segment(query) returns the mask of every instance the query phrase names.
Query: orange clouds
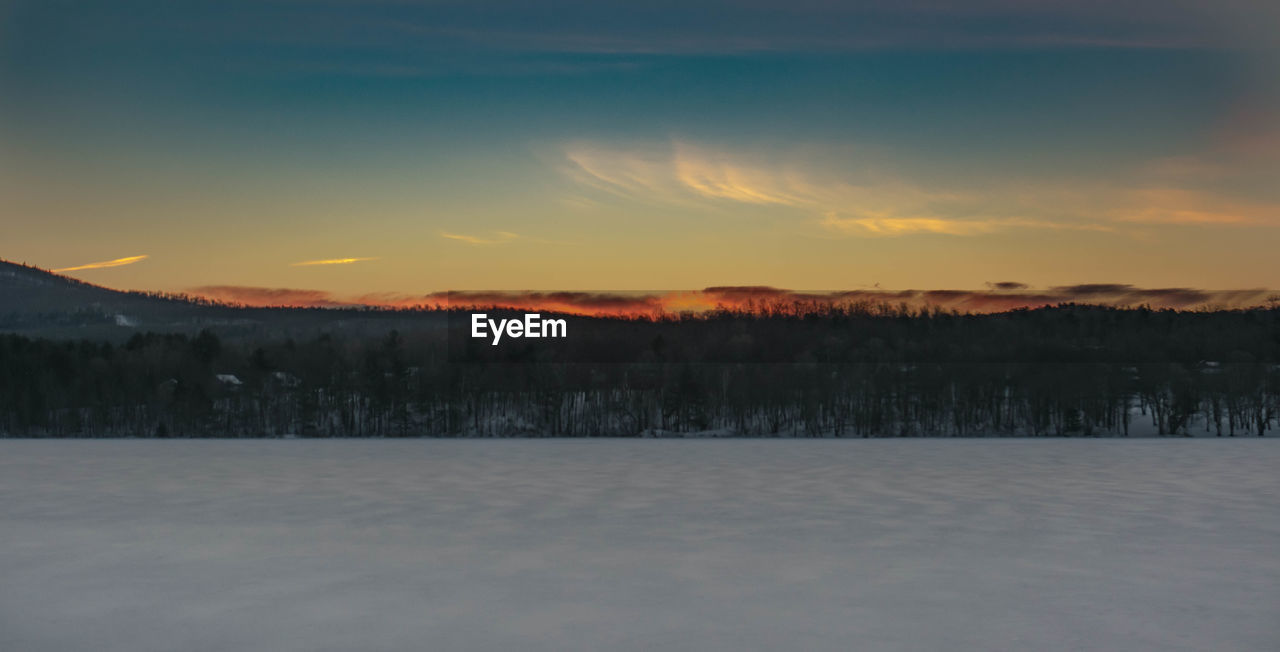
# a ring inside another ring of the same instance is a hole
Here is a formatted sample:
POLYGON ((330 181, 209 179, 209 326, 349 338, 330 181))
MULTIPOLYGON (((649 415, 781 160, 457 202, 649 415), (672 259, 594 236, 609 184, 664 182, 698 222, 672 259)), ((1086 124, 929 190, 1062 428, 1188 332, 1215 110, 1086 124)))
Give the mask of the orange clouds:
POLYGON ((573 292, 442 292, 419 295, 372 294, 343 299, 318 290, 224 286, 206 286, 189 290, 191 295, 225 303, 256 307, 337 307, 366 306, 382 308, 499 308, 583 315, 653 319, 688 313, 704 313, 719 309, 757 313, 803 314, 838 306, 863 305, 902 305, 980 313, 1077 303, 1117 307, 1147 306, 1158 309, 1243 308, 1264 305, 1277 295, 1264 289, 1228 290, 1208 290, 1189 288, 1140 288, 1127 284, 1086 284, 1031 290, 1024 284, 1009 281, 988 284, 988 290, 887 290, 875 289, 822 292, 802 292, 763 286, 734 286, 710 287, 702 290, 645 293, 573 292))
POLYGON ((986 291, 960 290, 861 290, 809 293, 755 286, 739 288, 732 287, 708 288, 700 293, 708 302, 731 309, 763 310, 796 306, 813 309, 834 305, 869 304, 904 304, 914 307, 936 307, 964 312, 997 312, 1023 308, 1035 308, 1066 303, 1077 303, 1117 307, 1147 306, 1158 309, 1243 308, 1263 305, 1276 294, 1262 289, 1234 290, 1207 290, 1188 288, 1140 288, 1127 284, 1088 284, 1052 287, 1046 290, 1029 290, 1025 284, 1013 282, 990 283, 986 291))
POLYGON ((573 292, 449 292, 429 295, 440 307, 465 308, 473 307, 484 308, 497 307, 529 311, 543 311, 596 316, 633 317, 658 317, 666 312, 662 295, 647 294, 573 292))
POLYGON ((227 304, 251 307, 337 307, 354 304, 340 302, 333 299, 329 293, 324 291, 281 288, 267 288, 219 285, 191 288, 187 293, 193 296, 227 304))

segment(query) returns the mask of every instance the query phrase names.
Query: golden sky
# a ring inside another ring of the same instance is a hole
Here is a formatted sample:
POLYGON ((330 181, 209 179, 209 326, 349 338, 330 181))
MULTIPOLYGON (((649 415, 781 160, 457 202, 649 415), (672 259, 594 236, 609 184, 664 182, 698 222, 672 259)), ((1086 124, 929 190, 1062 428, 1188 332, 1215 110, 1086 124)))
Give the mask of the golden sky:
POLYGON ((104 2, 65 12, 23 2, 0 12, 0 257, 53 269, 108 287, 185 292, 208 287, 308 291, 324 297, 413 296, 448 290, 689 290, 715 286, 769 286, 801 290, 980 289, 1005 281, 1040 289, 1087 284, 1214 289, 1280 288, 1280 81, 1273 11, 1231 1, 1211 13, 1195 3, 976 2, 961 9, 912 0, 889 8, 862 3, 716 3, 641 8, 629 3, 539 7, 488 1, 476 5, 299 5, 271 10, 232 1, 216 19, 195 5, 145 13, 104 2))

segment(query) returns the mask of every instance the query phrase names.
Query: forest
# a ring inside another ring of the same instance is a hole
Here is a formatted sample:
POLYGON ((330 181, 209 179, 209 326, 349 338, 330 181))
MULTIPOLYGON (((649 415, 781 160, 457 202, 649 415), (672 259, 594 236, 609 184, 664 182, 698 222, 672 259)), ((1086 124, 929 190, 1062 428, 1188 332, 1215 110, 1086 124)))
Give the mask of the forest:
POLYGON ((449 326, 377 333, 320 332, 304 337, 226 337, 208 329, 198 334, 140 332, 122 343, 100 340, 59 340, 0 334, 0 435, 14 437, 333 437, 678 436, 825 437, 1000 436, 1265 436, 1280 425, 1280 308, 1196 312, 1067 305, 994 314, 971 314, 878 306, 823 307, 786 306, 649 320, 570 317, 570 338, 500 347, 462 339, 467 311, 451 310, 449 326))

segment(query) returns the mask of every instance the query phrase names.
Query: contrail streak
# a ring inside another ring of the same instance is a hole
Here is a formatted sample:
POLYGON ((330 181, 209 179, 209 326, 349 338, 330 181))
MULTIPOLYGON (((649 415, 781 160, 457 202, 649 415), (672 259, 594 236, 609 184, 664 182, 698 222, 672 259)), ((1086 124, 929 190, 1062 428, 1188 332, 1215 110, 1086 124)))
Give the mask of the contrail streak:
POLYGON ((474 245, 492 245, 506 243, 521 237, 518 234, 505 231, 495 231, 497 237, 490 239, 464 234, 458 234, 446 232, 441 232, 440 236, 444 238, 463 242, 474 245))
POLYGON ((107 268, 123 266, 132 264, 148 258, 148 254, 136 256, 126 257, 108 261, 97 262, 76 266, 50 270, 54 272, 65 272, 85 270, 107 268))
POLYGON ((348 264, 366 261, 379 260, 375 257, 351 257, 349 258, 329 259, 305 261, 293 263, 290 266, 307 266, 330 265, 348 264))

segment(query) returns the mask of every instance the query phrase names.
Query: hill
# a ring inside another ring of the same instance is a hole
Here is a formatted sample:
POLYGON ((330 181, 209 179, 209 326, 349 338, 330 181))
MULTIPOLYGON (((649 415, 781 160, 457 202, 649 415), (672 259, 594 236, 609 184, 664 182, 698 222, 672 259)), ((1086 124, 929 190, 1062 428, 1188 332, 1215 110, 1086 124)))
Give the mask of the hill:
POLYGON ((0 331, 58 339, 77 338, 120 341, 140 332, 196 333, 207 329, 225 337, 261 337, 306 336, 323 331, 382 332, 395 328, 434 328, 444 326, 444 317, 436 313, 356 308, 251 308, 227 305, 173 295, 120 291, 84 282, 32 266, 0 260, 0 331))

